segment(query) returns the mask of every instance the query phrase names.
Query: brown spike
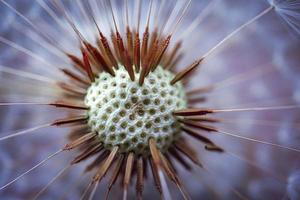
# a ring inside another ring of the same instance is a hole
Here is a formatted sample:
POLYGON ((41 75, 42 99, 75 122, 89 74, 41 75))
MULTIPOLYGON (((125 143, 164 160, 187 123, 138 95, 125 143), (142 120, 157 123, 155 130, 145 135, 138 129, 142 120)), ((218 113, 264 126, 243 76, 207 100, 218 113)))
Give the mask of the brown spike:
POLYGON ((140 70, 140 44, 139 34, 137 31, 135 34, 134 47, 134 51, 133 58, 134 64, 136 68, 136 71, 139 72, 140 70))
POLYGON ((122 165, 123 165, 123 162, 125 157, 124 155, 120 155, 118 158, 115 168, 113 170, 112 176, 111 176, 107 190, 105 199, 107 200, 109 196, 109 194, 113 185, 114 185, 120 173, 122 165))
POLYGON ((147 25, 143 34, 142 44, 141 51, 141 57, 142 63, 144 66, 144 62, 145 63, 148 51, 148 47, 149 33, 149 29, 147 25))
POLYGON ((115 157, 116 156, 119 149, 119 147, 114 147, 110 153, 108 157, 105 161, 104 163, 99 169, 93 179, 93 182, 97 182, 98 180, 100 182, 107 172, 113 161, 115 157))
POLYGON ((57 85, 61 88, 67 92, 71 93, 77 96, 85 96, 86 94, 86 90, 83 90, 80 88, 75 87, 67 84, 63 82, 58 82, 57 85))
POLYGON ((84 44, 87 49, 98 63, 99 64, 104 68, 102 69, 109 73, 113 76, 115 76, 115 72, 113 71, 112 67, 108 65, 105 61, 103 57, 97 49, 90 44, 86 42, 84 42, 84 44))
POLYGON ((187 156, 190 160, 194 162, 194 163, 202 168, 203 166, 200 162, 198 158, 197 153, 183 141, 177 141, 175 145, 176 149, 177 149, 182 153, 187 156))
POLYGON ((126 200, 127 199, 127 195, 128 189, 130 183, 132 171, 134 160, 134 153, 130 152, 127 158, 126 166, 125 171, 123 186, 123 200, 126 200))
POLYGON ((117 42, 118 46, 121 58, 122 58, 123 64, 125 67, 132 81, 136 80, 135 79, 132 63, 131 64, 130 58, 128 54, 128 52, 125 48, 124 45, 123 40, 119 32, 118 31, 116 32, 117 42))
POLYGON ((67 69, 62 69, 63 73, 67 76, 76 81, 79 83, 86 85, 90 85, 90 82, 82 78, 78 75, 67 69))
POLYGON ((148 53, 147 57, 142 63, 142 69, 140 74, 139 83, 141 85, 143 85, 145 77, 147 76, 151 69, 151 63, 152 63, 154 58, 157 51, 158 46, 158 42, 157 40, 153 48, 149 50, 151 51, 149 52, 148 53))
POLYGON ((159 178, 157 166, 154 163, 153 158, 151 158, 149 159, 152 172, 154 181, 155 182, 155 186, 159 193, 161 198, 162 198, 163 194, 161 183, 159 178))
POLYGON ((171 37, 171 35, 169 35, 162 43, 159 49, 158 50, 158 54, 156 56, 155 61, 152 65, 151 70, 154 71, 160 63, 162 58, 164 55, 170 43, 171 37))
POLYGON ((189 135, 206 144, 213 144, 213 142, 209 139, 203 136, 199 133, 198 133, 187 127, 182 127, 181 129, 189 135))
POLYGON ((121 57, 118 45, 117 39, 115 34, 114 31, 111 31, 111 38, 113 45, 115 53, 117 58, 120 63, 123 63, 123 61, 121 57))
POLYGON ((119 32, 117 30, 116 33, 116 39, 120 55, 121 59, 123 65, 125 65, 125 54, 124 56, 125 49, 124 45, 123 40, 119 32))
POLYGON ((85 172, 90 172, 92 170, 97 167, 102 166, 102 165, 104 161, 107 157, 109 155, 109 151, 107 150, 99 153, 101 154, 98 156, 97 157, 93 162, 86 167, 84 172, 87 173, 85 172))
POLYGON ((172 169, 173 167, 174 172, 178 173, 176 172, 178 172, 174 164, 174 163, 171 158, 169 153, 165 153, 164 155, 165 157, 168 161, 171 167, 172 169))
POLYGON ((137 173, 136 190, 137 198, 138 200, 142 200, 143 187, 144 181, 144 162, 142 157, 139 157, 137 163, 137 173))
POLYGON ((184 119, 192 121, 198 121, 203 122, 216 123, 223 122, 221 121, 223 120, 214 118, 199 116, 192 116, 188 117, 184 117, 184 119))
POLYGON ((170 84, 174 85, 177 82, 181 80, 187 75, 193 71, 193 70, 197 68, 204 59, 203 58, 195 62, 191 65, 182 71, 176 74, 176 75, 170 83, 170 84))
POLYGON ((103 58, 107 64, 107 65, 112 67, 113 68, 114 66, 111 60, 108 56, 106 52, 106 50, 101 41, 102 40, 98 38, 96 42, 99 49, 100 53, 103 57, 103 58))
POLYGON ((133 56, 133 36, 129 26, 127 26, 126 29, 127 43, 129 55, 132 59, 133 56))
POLYGON ((153 47, 150 49, 149 50, 147 58, 145 63, 143 64, 145 65, 147 70, 146 71, 146 77, 150 72, 151 70, 153 65, 155 64, 155 60, 158 53, 159 52, 160 42, 159 40, 156 40, 154 43, 153 47))
POLYGON ((157 149, 155 140, 152 138, 149 139, 149 144, 151 155, 156 165, 159 167, 161 166, 161 162, 159 154, 159 150, 157 149))
POLYGON ((152 138, 149 139, 149 144, 151 156, 153 160, 153 167, 154 171, 157 171, 152 175, 157 176, 158 179, 155 181, 158 181, 160 185, 159 186, 157 182, 157 187, 161 186, 161 191, 162 198, 171 198, 166 184, 162 170, 162 165, 160 157, 160 152, 157 148, 156 145, 156 141, 152 138))
POLYGON ((84 49, 83 48, 81 49, 84 63, 84 68, 88 76, 92 83, 93 81, 94 83, 95 78, 94 80, 94 75, 92 71, 91 65, 90 64, 88 55, 84 49))
POLYGON ((156 29, 151 33, 151 37, 149 47, 149 49, 152 49, 153 48, 156 41, 159 40, 158 37, 158 28, 154 28, 156 29))
POLYGON ((78 163, 86 159, 99 152, 103 149, 103 145, 101 143, 97 143, 99 144, 92 145, 89 147, 87 149, 77 156, 75 158, 71 163, 73 165, 78 163))
POLYGON ((61 119, 57 120, 50 125, 54 126, 59 126, 67 124, 75 123, 79 122, 83 122, 87 120, 87 116, 78 116, 74 117, 68 117, 64 119, 61 119))
POLYGON ((96 137, 97 134, 93 133, 90 133, 86 134, 80 137, 74 141, 73 141, 70 143, 66 144, 64 148, 62 149, 65 150, 70 150, 76 148, 86 142, 90 140, 95 137, 96 137))
POLYGON ((170 151, 169 149, 171 156, 172 154, 172 158, 173 156, 183 167, 189 171, 193 168, 185 161, 181 154, 179 154, 177 150, 174 148, 170 148, 170 151))
POLYGON ((127 50, 125 48, 124 52, 125 62, 125 66, 127 70, 131 80, 134 81, 135 81, 135 77, 133 65, 132 61, 129 55, 127 50))
POLYGON ((146 65, 142 65, 142 67, 139 79, 139 85, 142 86, 144 82, 146 75, 146 74, 148 70, 147 71, 148 66, 146 65))
POLYGON ((196 116, 210 114, 215 112, 211 109, 199 108, 200 109, 192 108, 187 108, 189 109, 184 109, 175 111, 172 113, 176 116, 196 116))
POLYGON ((163 167, 169 178, 176 184, 180 191, 182 195, 185 200, 189 200, 190 198, 188 194, 184 188, 182 183, 181 182, 174 169, 166 157, 161 153, 160 154, 160 159, 161 157, 163 167))
POLYGON ((177 42, 173 48, 170 54, 167 58, 167 59, 164 64, 164 67, 167 68, 169 67, 167 66, 170 66, 173 61, 174 61, 177 54, 181 47, 182 43, 183 42, 177 42))
POLYGON ((173 172, 170 167, 168 162, 167 161, 165 157, 162 153, 160 153, 160 157, 162 162, 162 165, 166 173, 170 179, 174 182, 176 182, 175 174, 173 172))
POLYGON ((205 144, 205 149, 209 151, 211 151, 223 153, 224 151, 224 149, 220 148, 222 147, 217 146, 214 144, 207 144, 206 146, 205 144))
POLYGON ((100 32, 101 42, 104 48, 106 53, 112 64, 117 70, 118 68, 118 64, 113 54, 109 45, 106 37, 100 32))
POLYGON ((81 72, 82 72, 84 71, 85 73, 84 63, 82 62, 83 61, 76 56, 71 54, 66 53, 68 54, 66 54, 69 58, 74 64, 74 65, 76 68, 77 69, 81 72))
POLYGON ((57 107, 72 109, 79 110, 87 110, 88 108, 84 105, 78 105, 74 104, 61 101, 55 101, 57 102, 49 103, 49 105, 57 107))
POLYGON ((218 131, 215 127, 207 125, 202 124, 198 122, 186 120, 182 120, 180 119, 179 121, 187 126, 193 127, 196 128, 210 132, 218 132, 218 131))

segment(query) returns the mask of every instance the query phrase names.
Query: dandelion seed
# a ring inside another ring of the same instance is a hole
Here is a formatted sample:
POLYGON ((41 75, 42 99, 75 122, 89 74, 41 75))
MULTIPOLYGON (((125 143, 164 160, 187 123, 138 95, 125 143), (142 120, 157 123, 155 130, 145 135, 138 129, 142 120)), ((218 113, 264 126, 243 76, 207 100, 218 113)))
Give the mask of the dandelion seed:
MULTIPOLYGON (((34 195, 35 200, 45 194, 49 188, 74 166, 83 165, 85 174, 92 174, 79 196, 80 199, 93 199, 97 197, 105 178, 109 180, 105 190, 105 198, 108 199, 114 186, 119 180, 123 200, 129 199, 131 191, 130 187, 135 181, 135 191, 137 199, 141 199, 149 191, 145 179, 151 179, 161 199, 173 199, 175 196, 170 186, 170 181, 174 184, 183 199, 191 199, 190 190, 178 170, 180 166, 190 171, 196 166, 210 177, 220 178, 215 175, 211 163, 221 159, 216 157, 226 154, 264 172, 269 171, 248 159, 244 159, 227 149, 241 142, 244 151, 250 154, 254 147, 249 148, 243 144, 262 146, 286 152, 298 156, 300 149, 286 144, 256 138, 256 133, 250 136, 243 135, 240 131, 228 131, 223 126, 233 121, 229 114, 277 112, 281 115, 285 115, 292 111, 298 112, 300 105, 296 103, 262 106, 240 107, 197 106, 201 104, 210 103, 207 93, 225 86, 232 85, 267 74, 274 69, 270 66, 259 69, 255 68, 239 75, 202 87, 191 89, 189 84, 197 68, 204 68, 206 62, 213 58, 212 53, 222 48, 229 48, 231 39, 243 33, 256 22, 274 10, 297 32, 299 28, 297 19, 299 12, 293 8, 298 6, 300 2, 270 2, 270 6, 265 8, 221 39, 202 55, 196 51, 197 59, 185 61, 183 57, 187 52, 182 47, 208 13, 218 5, 217 1, 208 4, 203 13, 198 15, 190 24, 183 24, 194 4, 191 0, 183 2, 175 1, 134 1, 126 0, 121 3, 111 0, 64 1, 60 0, 37 1, 38 6, 46 13, 50 29, 55 23, 61 36, 51 35, 52 31, 41 26, 5 0, 0 2, 27 25, 30 30, 40 37, 27 36, 58 58, 54 60, 1 35, 0 42, 40 64, 33 72, 0 65, 0 72, 46 85, 55 89, 55 100, 43 101, 28 101, 20 99, 13 101, 0 101, 0 108, 23 107, 41 107, 66 112, 67 116, 53 119, 47 123, 0 137, 1 142, 47 128, 68 128, 69 132, 68 142, 60 150, 44 159, 25 172, 0 187, 0 192, 4 192, 22 178, 63 152, 71 151, 77 155, 34 195), (188 27, 186 33, 180 28, 184 25, 188 27), (191 146, 191 141, 198 142, 197 147, 191 146), (177 64, 183 61, 187 62, 181 67, 177 64)), ((247 199, 249 192, 239 191, 229 180, 227 183, 230 193, 241 199, 247 199)), ((293 197, 295 189, 289 185, 288 189, 293 197)), ((8 84, 9 92, 15 89, 8 84)), ((273 124, 266 120, 263 125, 273 124)))

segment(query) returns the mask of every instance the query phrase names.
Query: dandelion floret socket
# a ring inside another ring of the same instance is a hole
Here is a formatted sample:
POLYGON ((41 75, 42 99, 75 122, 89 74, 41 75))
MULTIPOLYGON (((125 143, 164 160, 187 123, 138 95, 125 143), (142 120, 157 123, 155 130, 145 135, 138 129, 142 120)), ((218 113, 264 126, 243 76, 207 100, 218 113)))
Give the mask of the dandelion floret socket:
MULTIPOLYGON (((154 138, 157 143, 157 148, 165 152, 171 144, 177 139, 180 133, 180 124, 177 117, 172 114, 172 111, 180 109, 186 108, 187 104, 185 91, 182 83, 178 82, 171 86, 170 81, 174 78, 174 74, 169 71, 164 69, 160 66, 146 77, 143 85, 140 85, 138 80, 132 81, 124 67, 121 64, 113 76, 106 72, 101 72, 89 88, 85 100, 85 104, 89 107, 88 116, 88 123, 93 132, 97 133, 105 148, 111 149, 116 146, 120 147, 119 153, 135 152, 135 154, 145 156, 150 154, 149 149, 148 142, 150 138, 154 138)), ((139 78, 139 73, 135 71, 135 76, 139 78)))

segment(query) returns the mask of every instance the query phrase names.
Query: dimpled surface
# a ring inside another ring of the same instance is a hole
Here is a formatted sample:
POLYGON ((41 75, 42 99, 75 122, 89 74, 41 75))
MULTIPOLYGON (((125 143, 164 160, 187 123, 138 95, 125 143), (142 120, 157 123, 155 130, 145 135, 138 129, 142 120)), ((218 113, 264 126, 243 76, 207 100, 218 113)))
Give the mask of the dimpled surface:
POLYGON ((99 74, 99 76, 89 88, 85 100, 85 104, 89 107, 88 116, 89 118, 88 123, 92 130, 98 134, 106 149, 110 149, 116 146, 120 146, 120 152, 127 152, 132 151, 136 153, 145 155, 149 153, 148 141, 150 137, 156 140, 158 148, 163 151, 167 149, 178 136, 180 129, 180 125, 177 118, 172 115, 172 111, 179 109, 187 108, 186 95, 182 84, 179 82, 174 85, 169 84, 175 75, 159 66, 155 71, 150 73, 146 78, 142 87, 138 83, 139 72, 135 74, 135 81, 131 81, 127 72, 122 65, 119 69, 115 70, 116 75, 114 77, 107 73, 103 72, 99 74))

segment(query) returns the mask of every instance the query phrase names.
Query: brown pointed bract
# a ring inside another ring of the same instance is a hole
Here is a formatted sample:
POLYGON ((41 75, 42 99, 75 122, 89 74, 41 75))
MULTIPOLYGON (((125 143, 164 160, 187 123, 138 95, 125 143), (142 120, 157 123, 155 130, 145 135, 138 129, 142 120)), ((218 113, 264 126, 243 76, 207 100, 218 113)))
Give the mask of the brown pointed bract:
POLYGON ((180 72, 176 74, 176 75, 172 81, 170 82, 172 85, 181 80, 195 69, 198 67, 203 60, 204 59, 201 59, 195 62, 191 65, 187 67, 187 68, 180 72))

